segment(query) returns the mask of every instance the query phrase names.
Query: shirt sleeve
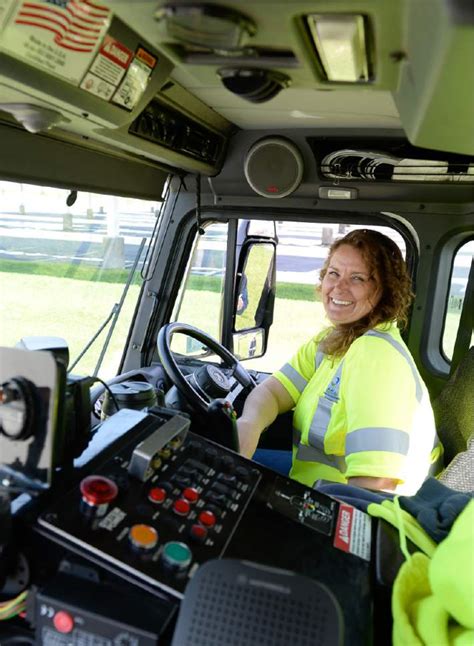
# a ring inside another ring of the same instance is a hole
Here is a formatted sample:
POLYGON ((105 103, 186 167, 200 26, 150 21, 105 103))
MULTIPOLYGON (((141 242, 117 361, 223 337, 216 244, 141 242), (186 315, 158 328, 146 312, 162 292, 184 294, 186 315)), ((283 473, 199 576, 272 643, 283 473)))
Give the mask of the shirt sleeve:
POLYGON ((346 477, 364 476, 389 478, 404 482, 404 467, 409 448, 414 416, 417 404, 415 375, 409 362, 405 356, 384 339, 374 338, 365 338, 351 357, 346 358, 341 380, 345 384, 343 394, 347 423, 345 443, 346 477))
POLYGON ((272 375, 285 387, 296 405, 304 389, 316 370, 316 359, 317 343, 314 338, 302 345, 294 355, 289 362, 286 363, 277 371, 272 375))

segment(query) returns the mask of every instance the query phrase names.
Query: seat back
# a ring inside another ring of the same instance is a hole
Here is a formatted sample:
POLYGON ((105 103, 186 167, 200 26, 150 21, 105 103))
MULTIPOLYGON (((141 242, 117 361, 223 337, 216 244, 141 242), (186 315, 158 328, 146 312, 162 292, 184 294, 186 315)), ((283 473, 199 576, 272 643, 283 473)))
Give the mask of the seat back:
POLYGON ((456 455, 467 450, 469 440, 474 434, 474 345, 469 350, 460 361, 456 370, 433 403, 433 407, 438 435, 444 447, 444 459, 445 465, 449 465, 456 455))
POLYGON ((187 586, 180 610, 171 646, 289 646, 340 646, 343 642, 343 626, 342 611, 338 602, 326 586, 307 577, 291 572, 235 559, 209 560, 199 567, 187 586))

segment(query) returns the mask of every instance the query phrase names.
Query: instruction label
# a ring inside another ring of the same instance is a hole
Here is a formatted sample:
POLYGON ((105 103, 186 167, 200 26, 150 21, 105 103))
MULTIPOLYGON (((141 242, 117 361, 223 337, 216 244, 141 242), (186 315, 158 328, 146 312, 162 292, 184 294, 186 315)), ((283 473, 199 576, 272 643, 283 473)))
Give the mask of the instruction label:
POLYGON ((111 12, 109 8, 88 0, 37 0, 33 2, 21 1, 10 11, 11 3, 0 0, 0 30, 3 22, 3 29, 1 47, 6 51, 30 64, 62 77, 74 85, 78 85, 89 67, 110 25, 111 19, 111 12))
POLYGON ((108 35, 106 35, 100 48, 87 73, 81 83, 81 88, 105 99, 109 100, 117 88, 131 62, 134 53, 117 40, 108 35))
POLYGON ((139 101, 144 93, 150 77, 157 62, 157 58, 143 48, 139 47, 129 67, 121 84, 112 99, 113 102, 131 111, 139 101))
POLYGON ((340 503, 333 545, 337 548, 341 550, 355 555, 369 562, 371 550, 371 517, 350 505, 344 503, 340 503))

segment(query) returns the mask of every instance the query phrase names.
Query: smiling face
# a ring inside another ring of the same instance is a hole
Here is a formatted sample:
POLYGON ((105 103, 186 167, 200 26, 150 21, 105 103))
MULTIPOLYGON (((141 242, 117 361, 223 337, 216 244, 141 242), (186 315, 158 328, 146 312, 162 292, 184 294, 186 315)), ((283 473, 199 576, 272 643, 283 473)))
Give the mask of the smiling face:
POLYGON ((368 265, 360 251, 351 245, 341 244, 330 257, 326 273, 321 284, 321 294, 323 303, 327 316, 334 325, 352 323, 364 317, 379 303, 382 293, 377 276, 371 276, 368 265))

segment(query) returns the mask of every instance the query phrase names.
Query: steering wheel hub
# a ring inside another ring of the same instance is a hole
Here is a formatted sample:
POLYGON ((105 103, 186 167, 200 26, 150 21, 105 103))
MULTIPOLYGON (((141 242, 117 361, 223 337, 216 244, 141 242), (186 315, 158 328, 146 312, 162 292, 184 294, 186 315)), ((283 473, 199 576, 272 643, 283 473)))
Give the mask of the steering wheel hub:
POLYGON ((221 398, 226 396, 231 389, 231 381, 219 367, 208 364, 198 369, 194 375, 197 383, 211 398, 221 398))

